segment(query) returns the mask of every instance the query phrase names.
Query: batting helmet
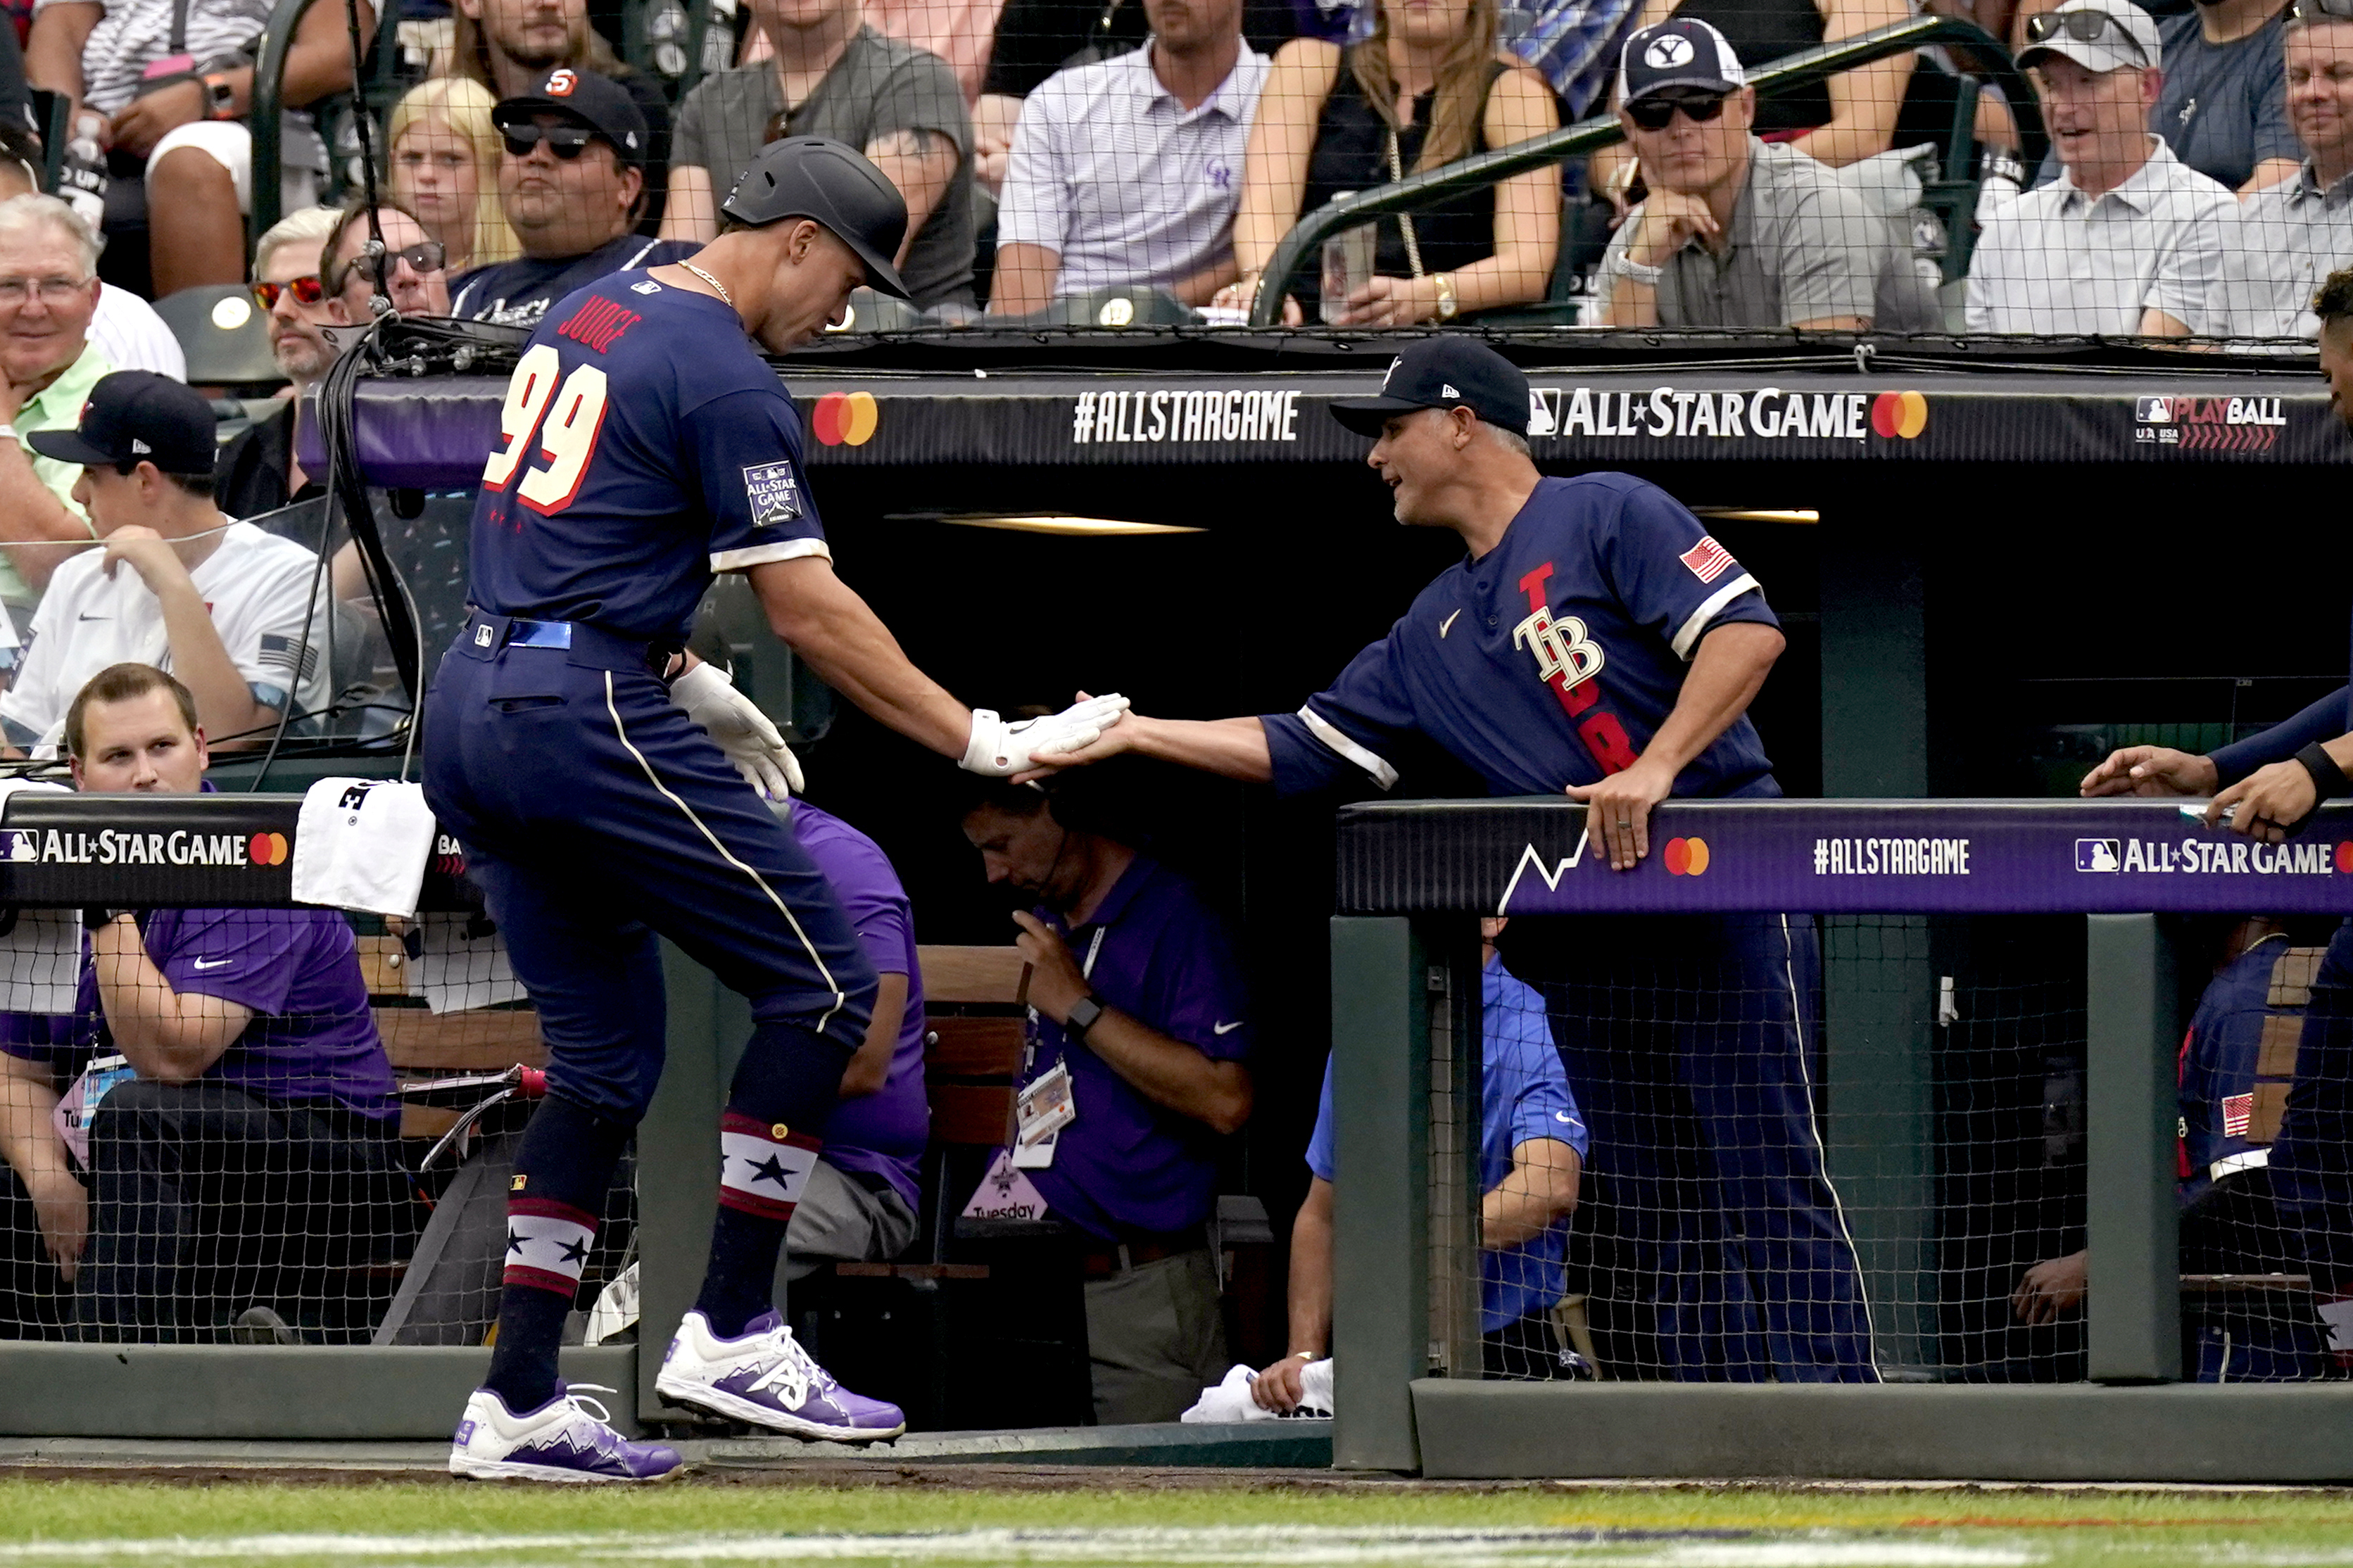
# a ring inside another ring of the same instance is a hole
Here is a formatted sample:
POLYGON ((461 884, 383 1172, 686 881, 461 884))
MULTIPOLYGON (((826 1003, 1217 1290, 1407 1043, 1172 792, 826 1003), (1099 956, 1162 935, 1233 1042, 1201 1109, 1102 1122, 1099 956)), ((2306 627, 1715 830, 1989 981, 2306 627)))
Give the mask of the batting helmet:
POLYGON ((892 262, 905 236, 909 215, 904 201, 887 177, 856 149, 827 138, 799 135, 768 144, 742 174, 722 209, 726 217, 757 228, 791 217, 807 217, 822 225, 853 250, 864 264, 868 284, 878 291, 904 300, 908 292, 892 262))

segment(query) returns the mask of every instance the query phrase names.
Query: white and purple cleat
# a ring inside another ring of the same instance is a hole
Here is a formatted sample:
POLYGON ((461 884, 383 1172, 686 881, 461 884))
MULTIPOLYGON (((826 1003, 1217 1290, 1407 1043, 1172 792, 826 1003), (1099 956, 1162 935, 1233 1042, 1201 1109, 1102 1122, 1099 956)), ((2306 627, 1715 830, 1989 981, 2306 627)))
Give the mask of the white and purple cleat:
POLYGON ((896 1437, 905 1430, 904 1415, 897 1406, 847 1391, 806 1352, 775 1310, 751 1320, 739 1338, 715 1336, 701 1311, 689 1311, 670 1345, 657 1381, 658 1393, 677 1404, 802 1437, 862 1444, 896 1437))
POLYGON ((634 1483, 666 1480, 683 1470, 683 1459, 673 1447, 628 1440, 611 1426, 609 1413, 598 1401, 583 1397, 582 1391, 616 1392, 597 1385, 558 1384, 554 1397, 533 1411, 511 1413, 501 1395, 485 1387, 475 1390, 454 1436, 448 1469, 457 1477, 487 1479, 523 1479, 563 1484, 634 1483))

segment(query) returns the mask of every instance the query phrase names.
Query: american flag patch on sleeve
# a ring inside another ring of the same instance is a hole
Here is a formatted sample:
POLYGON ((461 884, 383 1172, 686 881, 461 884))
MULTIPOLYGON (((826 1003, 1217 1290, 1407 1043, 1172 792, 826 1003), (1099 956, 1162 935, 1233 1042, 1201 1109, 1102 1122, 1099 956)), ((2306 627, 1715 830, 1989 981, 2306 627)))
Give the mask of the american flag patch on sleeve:
POLYGON ((2243 1138, 2248 1131, 2252 1112, 2253 1095, 2250 1093, 2223 1098, 2222 1102, 2224 1136, 2233 1138, 2243 1138))
POLYGON ((1680 555, 1679 560, 1704 584, 1711 583, 1737 563, 1733 555, 1711 536, 1704 536, 1696 545, 1680 555))
POLYGON ((308 681, 316 672, 319 651, 315 646, 305 643, 300 647, 299 670, 295 639, 282 635, 264 634, 259 639, 259 661, 295 673, 298 680, 308 681))

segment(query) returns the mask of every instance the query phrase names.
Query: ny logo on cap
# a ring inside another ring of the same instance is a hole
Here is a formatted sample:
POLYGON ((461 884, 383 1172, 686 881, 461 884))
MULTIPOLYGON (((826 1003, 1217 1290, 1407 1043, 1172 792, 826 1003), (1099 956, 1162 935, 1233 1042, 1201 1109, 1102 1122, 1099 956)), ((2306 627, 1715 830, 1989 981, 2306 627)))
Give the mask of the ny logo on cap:
POLYGON ((566 67, 551 73, 546 81, 544 90, 546 95, 556 97, 569 96, 578 85, 578 75, 572 69, 566 67))
POLYGON ((1672 69, 1689 64, 1694 57, 1695 49, 1692 40, 1681 35, 1666 34, 1654 38, 1645 50, 1644 60, 1649 67, 1660 69, 1672 69))

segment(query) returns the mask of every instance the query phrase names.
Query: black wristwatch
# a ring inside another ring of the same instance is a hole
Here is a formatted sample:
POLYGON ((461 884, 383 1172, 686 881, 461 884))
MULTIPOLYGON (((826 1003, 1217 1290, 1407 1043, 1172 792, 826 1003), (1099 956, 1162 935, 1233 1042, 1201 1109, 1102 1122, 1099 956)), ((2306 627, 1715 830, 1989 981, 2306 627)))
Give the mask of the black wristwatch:
POLYGON ((1071 1040, 1083 1042, 1086 1035, 1105 1012, 1105 1005, 1099 995, 1092 994, 1071 1005, 1064 1025, 1066 1037, 1071 1040))

